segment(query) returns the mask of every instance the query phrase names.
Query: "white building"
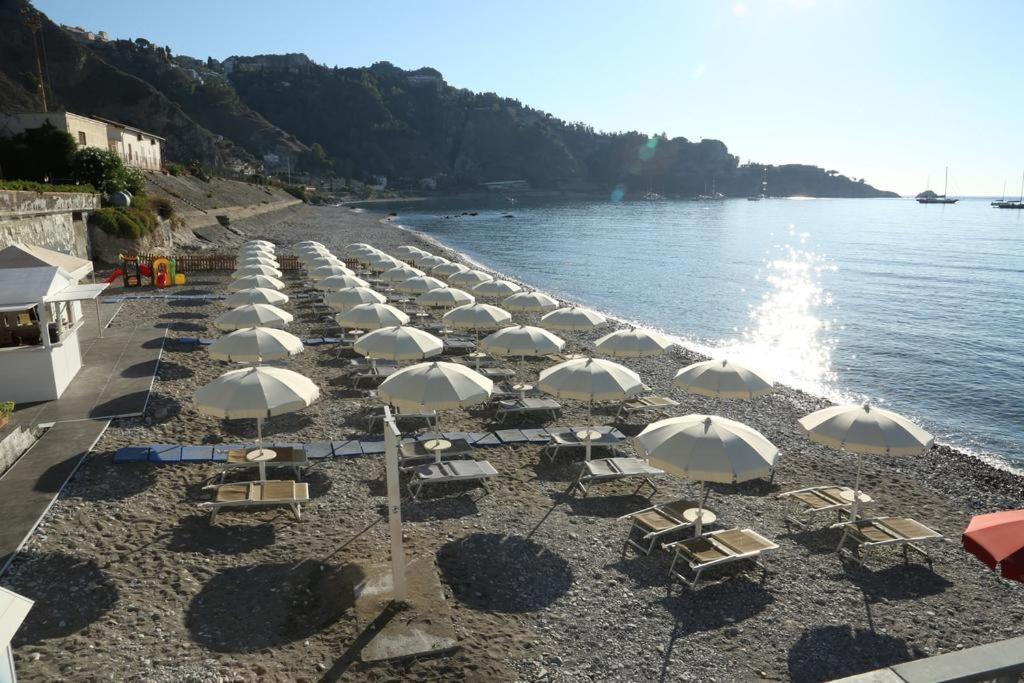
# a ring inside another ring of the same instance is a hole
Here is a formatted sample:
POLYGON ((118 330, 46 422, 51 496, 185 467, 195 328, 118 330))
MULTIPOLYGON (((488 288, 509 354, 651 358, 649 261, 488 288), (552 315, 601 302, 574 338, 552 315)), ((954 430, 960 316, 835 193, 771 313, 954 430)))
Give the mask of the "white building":
POLYGON ((0 588, 0 683, 14 683, 16 676, 11 643, 12 639, 33 606, 33 601, 4 588, 0 588))
POLYGON ((162 168, 162 146, 166 139, 151 133, 148 133, 137 128, 100 117, 95 118, 107 125, 107 138, 109 149, 118 153, 126 164, 145 170, 158 171, 162 168))
POLYGON ((96 300, 107 284, 78 284, 81 279, 92 272, 92 262, 36 246, 14 244, 0 251, 0 372, 3 400, 24 403, 58 399, 82 366, 78 334, 83 322, 81 300, 96 300))

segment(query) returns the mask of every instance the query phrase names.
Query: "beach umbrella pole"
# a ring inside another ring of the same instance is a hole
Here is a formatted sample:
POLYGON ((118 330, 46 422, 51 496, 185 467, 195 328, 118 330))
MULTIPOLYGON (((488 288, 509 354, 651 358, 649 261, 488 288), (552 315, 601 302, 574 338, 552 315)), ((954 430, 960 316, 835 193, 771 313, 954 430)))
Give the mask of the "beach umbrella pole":
POLYGON ((705 498, 704 492, 705 488, 703 479, 699 483, 698 506, 698 515, 695 524, 695 536, 700 536, 702 533, 702 519, 703 515, 705 498))
MULTIPOLYGON (((257 424, 257 436, 256 449, 258 457, 262 457, 263 450, 262 439, 262 429, 263 417, 256 418, 257 424)), ((261 459, 258 463, 260 480, 262 482, 266 482, 266 467, 265 462, 261 459)))
POLYGON ((853 500, 850 511, 851 521, 857 521, 861 476, 863 457, 861 454, 858 454, 853 500))
POLYGON ((585 458, 588 463, 591 459, 591 452, 592 448, 591 435, 591 422, 592 406, 593 404, 591 400, 588 404, 587 422, 586 431, 586 449, 585 458))

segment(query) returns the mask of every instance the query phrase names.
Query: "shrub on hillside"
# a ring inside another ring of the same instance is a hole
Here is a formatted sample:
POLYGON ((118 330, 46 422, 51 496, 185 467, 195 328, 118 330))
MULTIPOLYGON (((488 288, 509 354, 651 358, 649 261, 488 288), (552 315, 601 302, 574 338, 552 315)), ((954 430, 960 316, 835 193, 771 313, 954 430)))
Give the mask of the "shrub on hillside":
POLYGON ((71 185, 53 184, 22 180, 9 180, 11 181, 0 180, 0 189, 14 191, 55 192, 95 193, 96 189, 90 184, 71 185))
POLYGON ((177 177, 181 176, 185 171, 183 167, 179 164, 169 163, 166 167, 167 173, 172 176, 177 177))
POLYGON ((128 239, 138 239, 150 233, 157 225, 156 216, 146 208, 132 206, 134 207, 105 207, 89 215, 89 226, 95 227, 112 236, 128 239))
POLYGON ((286 185, 283 189, 292 196, 305 202, 308 201, 308 196, 305 187, 300 185, 286 185))
POLYGON ((191 175, 205 182, 210 182, 211 177, 197 160, 193 160, 188 166, 188 170, 191 175))
POLYGON ((175 210, 173 205, 167 198, 158 196, 151 196, 147 198, 146 205, 149 210, 165 220, 171 219, 175 214, 175 210))
POLYGON ((122 191, 127 191, 134 195, 144 194, 144 177, 138 169, 125 166, 119 155, 112 151, 86 147, 77 151, 72 161, 72 173, 77 180, 88 183, 107 194, 122 191))

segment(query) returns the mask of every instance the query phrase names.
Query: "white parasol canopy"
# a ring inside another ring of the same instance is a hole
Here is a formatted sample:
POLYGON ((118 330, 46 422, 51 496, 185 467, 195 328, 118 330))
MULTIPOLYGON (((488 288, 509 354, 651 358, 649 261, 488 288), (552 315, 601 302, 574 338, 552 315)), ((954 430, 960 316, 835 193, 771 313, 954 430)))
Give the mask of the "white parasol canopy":
POLYGON ((502 301, 502 306, 510 311, 517 312, 537 312, 541 313, 557 309, 559 305, 555 299, 543 293, 535 291, 513 293, 502 301))
POLYGON ((353 275, 344 274, 330 276, 314 282, 314 287, 319 290, 326 291, 334 291, 356 287, 369 287, 369 283, 366 281, 353 275))
MULTIPOLYGON (((779 450, 758 431, 746 425, 723 417, 692 414, 660 420, 649 425, 631 440, 635 449, 663 470, 701 483, 700 507, 703 508, 703 482, 737 483, 771 475, 779 450)), ((698 515, 696 533, 700 534, 700 519, 703 515, 698 515)))
POLYGON ((271 258, 264 256, 244 256, 246 257, 241 257, 238 263, 238 267, 242 267, 252 265, 260 265, 269 266, 273 268, 279 268, 279 263, 275 258, 271 258))
POLYGON ((540 325, 547 329, 561 331, 588 331, 605 322, 606 318, 602 315, 594 311, 579 307, 572 306, 557 309, 541 317, 540 325))
POLYGON ((435 267, 449 262, 449 260, 442 257, 427 253, 420 255, 414 255, 411 259, 415 265, 421 268, 429 270, 435 267))
POLYGON ((263 327, 282 328, 291 323, 295 316, 273 305, 256 303, 240 306, 223 313, 215 319, 214 324, 220 329, 228 331, 251 327, 263 327))
POLYGON ((358 305, 373 303, 386 303, 387 297, 367 287, 352 287, 328 292, 324 297, 324 303, 334 311, 346 311, 358 305))
MULTIPOLYGON (((493 382, 472 369, 460 364, 434 361, 417 364, 396 372, 382 382, 378 389, 378 397, 401 410, 412 411, 453 409, 469 407, 487 401, 493 390, 493 382)), ((437 460, 441 457, 438 451, 437 460)))
POLYGON ((275 248, 275 244, 266 240, 258 240, 250 240, 244 243, 243 242, 243 246, 258 246, 273 249, 275 248))
POLYGON ((442 322, 451 327, 457 329, 484 331, 497 329, 506 323, 511 321, 512 317, 508 312, 496 306, 483 303, 476 303, 457 307, 442 315, 442 322))
POLYGON ((772 380, 742 365, 724 360, 711 360, 695 363, 679 370, 672 381, 676 386, 694 394, 716 398, 729 399, 752 399, 770 394, 774 388, 772 380))
POLYGON ((466 270, 451 275, 448 279, 451 284, 463 287, 467 287, 471 288, 481 283, 495 279, 491 275, 479 270, 466 270))
POLYGON ((435 336, 416 328, 404 326, 394 326, 377 329, 358 338, 355 342, 353 348, 355 352, 373 359, 401 361, 410 360, 420 360, 442 354, 444 342, 435 336))
POLYGON ((602 337, 595 342, 596 349, 603 354, 615 357, 626 357, 637 358, 661 355, 671 346, 671 342, 661 335, 651 331, 633 328, 616 331, 602 337))
POLYGON ((288 295, 273 289, 254 287, 240 290, 227 297, 224 302, 227 306, 232 308, 249 304, 267 304, 278 306, 289 301, 288 295))
POLYGON ((252 275, 264 275, 279 278, 283 275, 282 271, 275 267, 267 265, 257 264, 243 264, 236 269, 232 274, 233 278, 245 277, 252 275))
POLYGON ((285 284, 280 280, 274 277, 262 275, 252 275, 235 279, 229 285, 229 290, 235 292, 245 289, 256 288, 266 288, 280 291, 285 289, 285 284))
POLYGON ((457 288, 444 287, 429 290, 417 297, 416 302, 422 306, 433 308, 454 308, 475 303, 475 297, 469 293, 457 288))
POLYGON ((471 290, 474 295, 485 298, 501 298, 509 296, 518 292, 522 289, 518 284, 505 280, 489 280, 473 286, 471 290))
POLYGON ((380 275, 380 279, 385 282, 396 283, 415 277, 426 275, 422 270, 404 264, 387 270, 380 275))
POLYGON ((481 340, 478 346, 484 351, 500 356, 517 356, 521 358, 528 356, 544 356, 557 353, 564 348, 565 341, 548 331, 534 326, 515 325, 502 328, 481 340))
POLYGON ((394 254, 405 257, 416 255, 425 255, 429 253, 418 247, 410 245, 403 245, 394 249, 394 254))
POLYGON ((369 303, 355 306, 334 316, 339 325, 346 328, 374 330, 386 327, 405 325, 410 321, 409 316, 400 310, 390 305, 381 303, 369 303))
POLYGON ((436 277, 444 277, 446 278, 457 273, 471 270, 468 266, 454 262, 446 262, 433 267, 430 271, 431 274, 436 277))
POLYGON ((423 275, 410 278, 396 284, 395 289, 400 292, 414 294, 418 294, 425 293, 433 289, 446 287, 446 285, 442 280, 428 276, 423 275))
POLYGON ((297 337, 283 330, 264 327, 241 328, 216 340, 207 348, 211 358, 232 362, 253 363, 285 359, 304 351, 303 342, 297 337))
POLYGON ((354 275, 353 271, 344 266, 335 264, 329 265, 322 265, 310 271, 309 277, 315 282, 334 276, 345 275, 354 275))

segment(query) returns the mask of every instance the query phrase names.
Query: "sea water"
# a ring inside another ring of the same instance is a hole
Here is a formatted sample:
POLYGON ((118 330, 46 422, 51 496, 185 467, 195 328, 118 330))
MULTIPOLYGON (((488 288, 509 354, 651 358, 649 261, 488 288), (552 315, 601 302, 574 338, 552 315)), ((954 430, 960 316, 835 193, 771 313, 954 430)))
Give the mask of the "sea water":
POLYGON ((396 222, 432 236, 482 264, 558 296, 577 301, 617 317, 660 330, 703 352, 745 362, 792 386, 842 401, 871 401, 914 418, 944 441, 1024 471, 1024 212, 991 208, 987 200, 965 199, 954 205, 920 205, 909 199, 785 199, 704 201, 555 201, 494 199, 402 205, 396 222))

